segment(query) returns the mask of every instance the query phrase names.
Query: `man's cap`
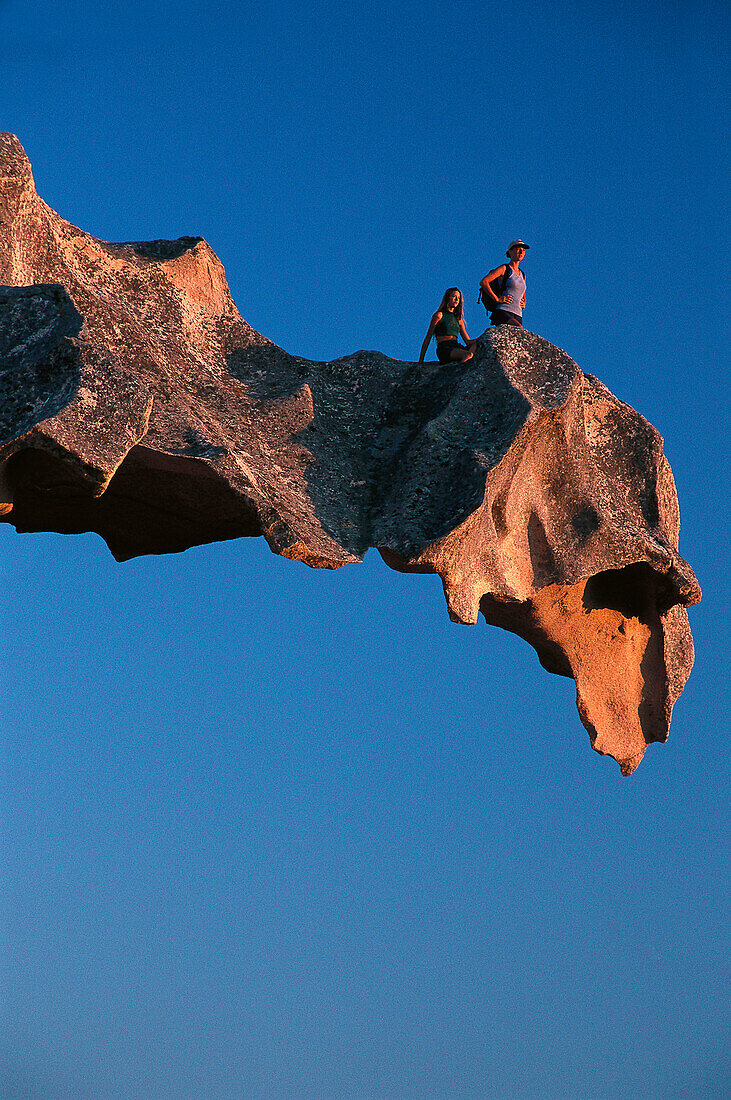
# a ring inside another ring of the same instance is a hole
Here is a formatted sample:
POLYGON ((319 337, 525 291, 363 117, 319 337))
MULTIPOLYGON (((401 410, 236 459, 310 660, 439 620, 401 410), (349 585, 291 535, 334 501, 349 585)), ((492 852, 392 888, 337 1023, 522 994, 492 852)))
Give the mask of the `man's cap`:
POLYGON ((508 252, 515 247, 521 247, 527 250, 531 247, 519 239, 512 241, 505 252, 508 252))

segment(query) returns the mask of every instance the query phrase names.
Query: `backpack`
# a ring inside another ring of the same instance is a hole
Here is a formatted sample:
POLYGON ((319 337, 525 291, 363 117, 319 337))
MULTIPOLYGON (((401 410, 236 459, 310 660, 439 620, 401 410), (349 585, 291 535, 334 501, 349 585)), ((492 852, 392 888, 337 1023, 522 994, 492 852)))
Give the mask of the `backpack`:
MULTIPOLYGON (((511 270, 510 263, 507 263, 505 271, 503 275, 491 281, 490 286, 493 291, 498 298, 502 298, 504 294, 511 270)), ((478 302, 482 302, 488 314, 491 314, 501 308, 497 303, 484 292, 484 288, 480 285, 478 296, 478 302)), ((524 272, 521 269, 520 273, 527 283, 527 279, 524 272)))

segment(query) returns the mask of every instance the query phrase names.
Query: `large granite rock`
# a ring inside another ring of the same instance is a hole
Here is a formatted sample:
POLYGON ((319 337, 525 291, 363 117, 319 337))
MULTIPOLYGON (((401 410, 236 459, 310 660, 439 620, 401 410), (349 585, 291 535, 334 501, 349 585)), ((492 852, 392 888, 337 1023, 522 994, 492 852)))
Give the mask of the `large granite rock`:
POLYGON ((579 712, 596 751, 614 756, 626 775, 638 765, 647 743, 667 739, 671 711, 692 666, 693 650, 685 608, 701 597, 693 572, 677 551, 679 517, 674 483, 657 430, 558 349, 535 334, 507 327, 486 331, 468 365, 418 366, 366 350, 329 363, 307 361, 282 351, 242 320, 231 298, 221 264, 202 238, 117 244, 97 240, 61 219, 38 197, 25 153, 15 136, 0 134, 0 512, 18 531, 99 532, 118 560, 247 535, 263 535, 275 552, 320 568, 360 561, 368 547, 377 547, 388 565, 405 572, 435 572, 441 575, 450 616, 455 622, 474 623, 481 611, 487 621, 518 633, 534 646, 545 669, 575 678, 579 712))

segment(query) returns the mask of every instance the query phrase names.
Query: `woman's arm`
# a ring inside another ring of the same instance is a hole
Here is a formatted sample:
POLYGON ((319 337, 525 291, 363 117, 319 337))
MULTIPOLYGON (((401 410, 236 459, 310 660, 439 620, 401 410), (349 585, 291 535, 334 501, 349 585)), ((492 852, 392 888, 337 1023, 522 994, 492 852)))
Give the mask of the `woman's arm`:
POLYGON ((423 364, 426 351, 433 335, 436 326, 442 316, 441 311, 437 311, 433 316, 427 333, 421 349, 420 357, 418 362, 423 364))
POLYGON ((492 290, 490 283, 496 279, 501 278, 506 271, 507 265, 503 264, 489 272, 482 280, 480 284, 484 291, 483 298, 486 296, 493 299, 496 304, 507 303, 513 302, 512 295, 504 295, 499 299, 492 290))
POLYGON ((465 323, 462 318, 459 323, 460 330, 463 338, 466 345, 469 345, 469 337, 466 330, 465 323))

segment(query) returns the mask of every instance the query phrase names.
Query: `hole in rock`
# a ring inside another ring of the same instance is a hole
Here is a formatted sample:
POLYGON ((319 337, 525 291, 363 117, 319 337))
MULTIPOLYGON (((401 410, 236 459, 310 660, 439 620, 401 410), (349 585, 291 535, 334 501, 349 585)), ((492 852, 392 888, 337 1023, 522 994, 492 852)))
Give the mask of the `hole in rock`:
POLYGON ((607 570, 590 577, 586 584, 583 596, 583 605, 586 610, 609 608, 618 611, 626 618, 637 618, 647 622, 650 615, 663 613, 679 601, 677 589, 668 578, 658 573, 646 562, 639 562, 618 570, 607 570))
POLYGON ((600 524, 600 519, 598 513, 592 505, 587 505, 571 517, 571 522, 573 529, 577 536, 582 542, 589 538, 598 528, 600 524))

